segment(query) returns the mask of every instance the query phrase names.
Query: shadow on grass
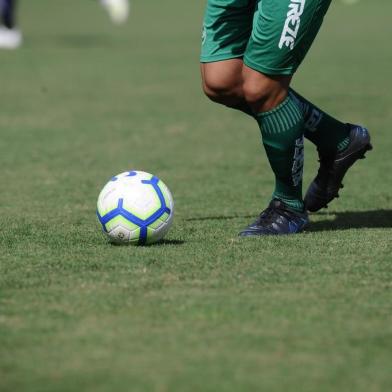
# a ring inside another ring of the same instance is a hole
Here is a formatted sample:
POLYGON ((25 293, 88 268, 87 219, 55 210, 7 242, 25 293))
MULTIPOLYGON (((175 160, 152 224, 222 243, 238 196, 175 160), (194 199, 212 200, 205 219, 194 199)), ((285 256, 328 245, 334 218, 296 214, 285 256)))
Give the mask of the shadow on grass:
POLYGON ((185 244, 185 241, 181 240, 171 239, 162 239, 156 243, 149 245, 145 245, 148 246, 179 246, 185 244))
MULTIPOLYGON (((138 245, 138 246, 145 247, 150 247, 169 246, 179 246, 185 244, 185 241, 181 240, 171 239, 163 239, 155 243, 151 244, 138 245)), ((129 247, 136 246, 128 243, 122 243, 124 244, 119 243, 109 242, 110 245, 114 247, 129 247)))
POLYGON ((207 221, 212 220, 210 221, 217 220, 224 220, 243 219, 250 219, 255 218, 257 214, 253 214, 255 215, 242 215, 222 216, 208 216, 202 217, 188 218, 184 220, 189 221, 207 221))
MULTIPOLYGON (((326 212, 320 212, 312 216, 323 216, 328 217, 328 219, 312 222, 306 230, 308 232, 313 232, 339 230, 345 230, 363 228, 392 228, 392 210, 374 210, 370 211, 351 211, 330 213, 326 212)), ((234 215, 230 216, 210 216, 190 218, 186 219, 186 221, 204 221, 244 219, 250 219, 255 218, 255 215, 234 215)))
POLYGON ((317 216, 326 216, 333 217, 333 219, 329 219, 313 222, 309 226, 306 230, 308 232, 313 232, 337 230, 344 230, 366 228, 392 228, 392 210, 374 210, 370 211, 351 211, 331 213, 323 212, 317 214, 317 216))

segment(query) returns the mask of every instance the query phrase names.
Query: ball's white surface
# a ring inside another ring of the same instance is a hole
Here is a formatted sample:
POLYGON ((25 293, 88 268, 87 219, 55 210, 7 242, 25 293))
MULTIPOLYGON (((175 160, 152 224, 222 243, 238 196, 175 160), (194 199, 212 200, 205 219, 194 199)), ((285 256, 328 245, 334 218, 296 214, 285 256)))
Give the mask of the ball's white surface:
POLYGON ((174 209, 174 205, 173 198, 169 189, 161 180, 149 173, 140 171, 125 172, 113 177, 103 188, 98 198, 97 207, 97 214, 104 232, 111 242, 118 243, 145 244, 150 244, 158 241, 162 239, 172 225, 174 209))

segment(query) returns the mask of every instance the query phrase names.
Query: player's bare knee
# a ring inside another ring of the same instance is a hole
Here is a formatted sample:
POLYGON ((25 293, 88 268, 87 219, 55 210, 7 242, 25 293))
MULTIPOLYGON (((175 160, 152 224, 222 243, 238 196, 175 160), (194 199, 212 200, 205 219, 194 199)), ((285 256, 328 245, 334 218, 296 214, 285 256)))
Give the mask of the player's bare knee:
POLYGON ((201 70, 203 85, 203 89, 206 95, 213 101, 225 104, 235 101, 242 97, 241 89, 242 81, 242 62, 237 59, 232 59, 219 62, 205 63, 201 65, 201 70))
POLYGON ((215 102, 219 102, 221 100, 227 95, 227 91, 225 87, 225 86, 220 85, 210 80, 203 80, 203 90, 205 95, 210 99, 215 102))
POLYGON ((247 103, 252 106, 259 104, 261 104, 269 99, 272 93, 272 90, 268 83, 255 83, 251 80, 246 80, 243 85, 243 89, 244 97, 247 103))
POLYGON ((262 111, 263 112, 271 110, 277 106, 286 98, 291 78, 290 76, 271 76, 265 75, 245 67, 244 69, 243 78, 244 82, 242 88, 245 100, 255 113, 262 111))
POLYGON ((221 103, 225 103, 229 99, 235 96, 236 92, 235 91, 235 85, 229 80, 220 77, 216 75, 205 75, 203 79, 203 90, 206 96, 215 102, 221 103))
POLYGON ((254 112, 268 111, 279 105, 285 98, 287 94, 287 90, 276 84, 267 80, 260 83, 253 83, 249 80, 244 83, 243 88, 244 96, 247 103, 252 108, 254 112))

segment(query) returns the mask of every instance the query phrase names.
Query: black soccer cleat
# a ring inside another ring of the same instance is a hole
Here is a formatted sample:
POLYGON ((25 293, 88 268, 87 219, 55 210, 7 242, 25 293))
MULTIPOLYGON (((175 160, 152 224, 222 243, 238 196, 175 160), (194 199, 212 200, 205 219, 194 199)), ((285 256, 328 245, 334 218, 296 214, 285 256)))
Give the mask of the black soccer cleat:
POLYGON ((273 199, 267 208, 260 215, 256 221, 239 233, 239 236, 253 236, 276 235, 294 234, 303 231, 309 222, 308 216, 306 211, 302 212, 298 212, 288 209, 284 203, 277 199, 273 199))
POLYGON ((343 151, 339 152, 333 157, 329 157, 320 155, 320 166, 317 175, 308 188, 304 201, 305 207, 308 211, 315 212, 323 208, 327 208, 328 204, 335 198, 339 198, 339 191, 343 186, 342 181, 349 168, 359 159, 364 159, 366 152, 372 150, 372 146, 370 142, 370 136, 368 130, 362 126, 349 124, 351 129, 349 137, 350 139, 349 145, 343 151))

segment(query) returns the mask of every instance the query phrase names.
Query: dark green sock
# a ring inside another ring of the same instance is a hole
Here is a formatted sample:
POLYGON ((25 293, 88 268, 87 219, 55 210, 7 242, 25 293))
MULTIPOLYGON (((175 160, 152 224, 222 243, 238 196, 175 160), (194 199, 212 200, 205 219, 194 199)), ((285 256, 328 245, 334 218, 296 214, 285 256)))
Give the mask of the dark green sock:
POLYGON ((303 114, 304 124, 304 133, 305 137, 315 144, 319 152, 323 155, 333 155, 338 151, 342 151, 349 143, 349 137, 350 129, 348 125, 337 120, 321 110, 303 97, 291 89, 290 94, 297 102, 303 114))
POLYGON ((273 197, 281 200, 293 210, 303 211, 302 186, 303 160, 304 160, 303 149, 303 117, 299 107, 295 100, 289 95, 284 102, 274 109, 268 112, 260 113, 256 116, 262 134, 263 142, 271 167, 275 175, 276 184, 273 197))

